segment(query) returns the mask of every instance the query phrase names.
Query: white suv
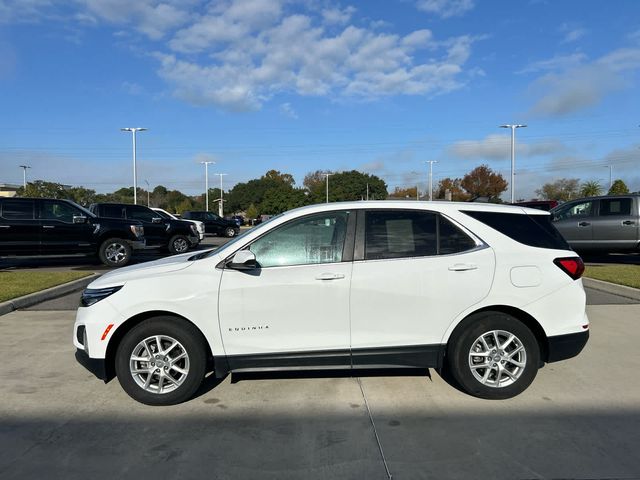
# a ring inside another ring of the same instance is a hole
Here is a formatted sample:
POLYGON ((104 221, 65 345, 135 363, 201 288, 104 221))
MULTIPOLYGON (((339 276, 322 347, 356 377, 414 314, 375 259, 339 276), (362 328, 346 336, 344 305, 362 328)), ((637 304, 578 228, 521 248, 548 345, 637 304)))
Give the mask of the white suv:
POLYGON ((470 203, 383 201, 321 204, 297 209, 275 217, 215 250, 186 254, 115 270, 95 280, 83 294, 73 334, 78 360, 107 382, 116 374, 125 392, 140 402, 157 405, 174 404, 192 398, 209 370, 221 379, 230 372, 304 368, 345 369, 413 367, 447 370, 465 391, 475 396, 492 399, 509 398, 525 390, 543 364, 576 356, 587 342, 589 325, 585 310, 585 293, 580 278, 584 265, 551 224, 548 212, 518 207, 470 203))

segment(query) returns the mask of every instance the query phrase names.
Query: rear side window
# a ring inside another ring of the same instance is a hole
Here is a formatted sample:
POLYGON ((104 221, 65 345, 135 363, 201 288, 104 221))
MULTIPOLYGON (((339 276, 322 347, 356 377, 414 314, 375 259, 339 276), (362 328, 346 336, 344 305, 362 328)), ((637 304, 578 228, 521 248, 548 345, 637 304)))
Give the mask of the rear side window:
POLYGON ((2 204, 2 217, 8 220, 34 220, 34 201, 25 201, 5 200, 2 204))
POLYGON ((562 236, 552 224, 550 215, 531 215, 515 213, 490 212, 482 211, 462 211, 467 215, 483 223, 518 242, 533 247, 553 249, 572 250, 562 236))
POLYGON ((614 199, 601 199, 600 201, 599 216, 627 216, 631 215, 631 207, 632 203, 631 198, 618 198, 614 199))
POLYGON ((123 211, 123 207, 116 205, 104 205, 97 209, 96 213, 100 212, 100 216, 110 218, 124 218, 123 211))
POLYGON ((477 246, 475 241, 447 219, 439 215, 439 245, 438 254, 442 255, 459 253, 465 251, 475 248, 477 246))
POLYGON ((128 206, 126 209, 128 219, 132 219, 147 222, 151 222, 153 219, 159 217, 153 211, 149 209, 144 207, 128 206))

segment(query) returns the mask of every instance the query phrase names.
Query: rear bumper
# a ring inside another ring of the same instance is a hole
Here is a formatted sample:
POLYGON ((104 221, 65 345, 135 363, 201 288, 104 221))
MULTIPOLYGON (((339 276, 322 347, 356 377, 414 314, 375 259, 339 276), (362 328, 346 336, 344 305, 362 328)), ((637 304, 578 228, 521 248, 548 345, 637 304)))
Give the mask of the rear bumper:
POLYGON ((575 333, 548 337, 548 354, 547 363, 555 362, 571 358, 577 356, 584 348, 589 338, 589 330, 585 330, 587 331, 575 333))
POLYGON ((106 364, 105 359, 98 359, 90 358, 84 350, 77 348, 75 355, 76 360, 91 373, 100 379, 106 382, 107 381, 106 364))
POLYGON ((129 245, 130 245, 132 249, 137 250, 146 248, 146 240, 139 240, 135 241, 129 241, 129 245))

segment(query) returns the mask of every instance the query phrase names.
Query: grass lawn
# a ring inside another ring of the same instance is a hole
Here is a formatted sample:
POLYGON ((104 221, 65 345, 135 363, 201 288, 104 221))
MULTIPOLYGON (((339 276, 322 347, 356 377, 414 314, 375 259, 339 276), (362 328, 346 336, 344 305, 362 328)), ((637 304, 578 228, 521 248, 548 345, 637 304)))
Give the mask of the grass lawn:
POLYGON ((4 272, 0 272, 0 302, 5 301, 31 293, 35 292, 91 275, 91 272, 72 272, 64 271, 60 272, 56 271, 39 272, 25 271, 8 271, 4 272))
POLYGON ((632 287, 640 288, 640 265, 596 265, 586 267, 584 275, 591 278, 595 279, 632 287))

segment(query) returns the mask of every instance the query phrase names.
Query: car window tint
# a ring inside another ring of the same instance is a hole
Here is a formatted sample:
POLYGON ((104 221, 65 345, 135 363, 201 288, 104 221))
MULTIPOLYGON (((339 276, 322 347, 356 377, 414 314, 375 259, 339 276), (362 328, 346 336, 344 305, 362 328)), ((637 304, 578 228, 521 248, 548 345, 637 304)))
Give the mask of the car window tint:
POLYGON ((126 207, 127 217, 129 219, 139 220, 140 221, 151 222, 153 218, 160 218, 157 214, 151 210, 143 207, 126 207))
POLYGON ((34 219, 34 201, 19 201, 5 200, 2 204, 2 217, 11 220, 30 220, 34 219))
POLYGON ((73 223, 73 217, 81 215, 79 210, 64 202, 48 201, 42 201, 41 214, 41 219, 62 221, 68 223, 73 223))
POLYGON ((95 211, 99 212, 100 216, 110 218, 124 218, 124 210, 122 206, 114 205, 104 205, 95 211))
POLYGON ((562 220, 572 218, 583 217, 587 217, 592 215, 593 205, 593 201, 586 201, 567 205, 560 208, 554 212, 554 220, 562 220))
POLYGON ((614 199, 601 199, 600 203, 599 216, 626 216, 631 215, 631 207, 632 203, 631 198, 619 198, 614 199))
POLYGON ((429 212, 396 210, 375 210, 366 212, 365 219, 365 259, 371 260, 435 255, 437 251, 436 228, 437 215, 429 212))
POLYGON ((438 254, 452 254, 466 251, 476 247, 476 242, 451 222, 442 216, 439 216, 439 243, 438 254))
POLYGON ((346 233, 348 213, 343 211, 322 213, 294 220, 266 234, 251 244, 250 250, 256 255, 256 259, 261 268, 279 266, 332 263, 342 261, 342 254, 346 233))

